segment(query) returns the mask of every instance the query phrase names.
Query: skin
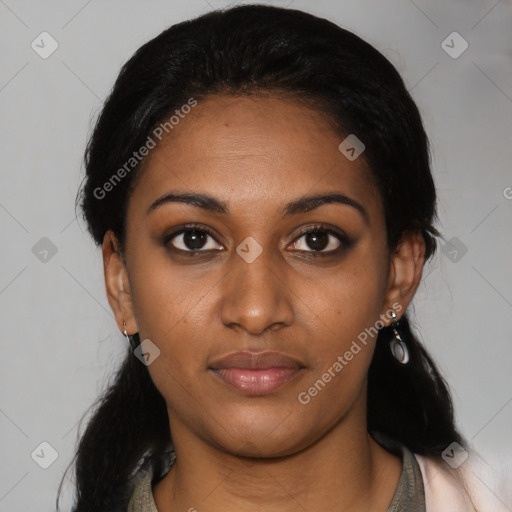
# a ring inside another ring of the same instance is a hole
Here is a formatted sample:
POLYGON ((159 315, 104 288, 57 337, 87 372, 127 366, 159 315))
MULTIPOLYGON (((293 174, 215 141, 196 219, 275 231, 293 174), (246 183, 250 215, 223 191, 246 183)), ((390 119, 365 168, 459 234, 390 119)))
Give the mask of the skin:
POLYGON ((147 367, 154 382, 166 400, 177 461, 168 475, 152 487, 158 511, 294 511, 298 510, 385 511, 392 499, 401 473, 401 460, 375 443, 366 430, 367 373, 375 345, 374 337, 306 406, 298 401, 298 393, 307 391, 367 327, 375 325, 393 306, 400 318, 412 299, 421 278, 425 247, 420 234, 406 231, 399 247, 391 253, 387 245, 382 203, 363 156, 351 162, 337 148, 345 137, 335 132, 323 114, 285 98, 213 96, 201 101, 147 157, 128 206, 124 264, 115 235, 107 231, 103 245, 104 267, 108 299, 121 332, 140 333, 140 340, 149 339, 160 349, 160 355, 147 367), (277 391, 265 396, 245 396, 206 370, 213 359, 237 350, 276 350, 300 359, 307 367, 277 391), (351 205, 332 203, 282 219, 283 205, 304 195, 336 192, 347 196, 364 206, 368 219, 351 205), (212 213, 184 203, 168 202, 146 213, 153 201, 169 192, 206 193, 227 204, 229 214, 212 213), (178 252, 193 248, 182 235, 163 243, 164 234, 185 223, 197 223, 212 230, 216 238, 206 237, 203 252, 192 258, 178 252), (325 248, 318 250, 300 230, 317 225, 342 229, 355 243, 347 245, 328 233, 325 248), (235 251, 248 236, 256 239, 263 252, 250 264, 235 251), (340 247, 338 254, 320 255, 340 247))

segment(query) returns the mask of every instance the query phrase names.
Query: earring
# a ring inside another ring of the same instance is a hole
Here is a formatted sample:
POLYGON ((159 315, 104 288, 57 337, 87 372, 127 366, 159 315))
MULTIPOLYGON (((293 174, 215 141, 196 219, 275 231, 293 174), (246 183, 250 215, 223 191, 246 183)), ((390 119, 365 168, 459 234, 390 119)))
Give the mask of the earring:
POLYGON ((409 360, 409 352, 406 343, 403 341, 399 331, 399 322, 397 319, 396 313, 392 310, 391 314, 393 321, 390 326, 393 331, 394 337, 390 343, 390 349, 392 354, 398 362, 403 364, 407 364, 409 360))
POLYGON ((125 337, 127 338, 133 350, 135 350, 140 344, 140 339, 138 333, 134 333, 133 335, 128 335, 126 329, 126 323, 127 322, 123 321, 124 332, 123 332, 125 337))

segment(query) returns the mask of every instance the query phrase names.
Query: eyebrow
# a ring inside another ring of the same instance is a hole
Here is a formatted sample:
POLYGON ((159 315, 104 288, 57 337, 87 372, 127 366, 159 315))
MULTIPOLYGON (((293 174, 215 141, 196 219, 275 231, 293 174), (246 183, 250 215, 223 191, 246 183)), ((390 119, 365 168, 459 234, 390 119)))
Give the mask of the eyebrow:
MULTIPOLYGON (((367 224, 369 217, 367 210, 357 201, 341 193, 329 193, 316 195, 304 196, 285 204, 281 212, 282 218, 288 217, 294 215, 305 213, 326 204, 335 203, 347 205, 352 207, 360 213, 367 224)), ((174 193, 170 192, 155 200, 148 208, 147 215, 164 204, 179 202, 194 206, 202 209, 208 212, 225 215, 229 214, 229 209, 226 203, 206 194, 192 193, 174 193)))

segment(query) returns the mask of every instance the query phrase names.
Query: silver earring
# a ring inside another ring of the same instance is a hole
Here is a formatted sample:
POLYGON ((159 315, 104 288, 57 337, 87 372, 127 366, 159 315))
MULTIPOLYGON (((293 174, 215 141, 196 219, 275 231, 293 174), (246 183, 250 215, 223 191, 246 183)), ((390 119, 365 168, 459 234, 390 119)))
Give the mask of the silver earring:
POLYGON ((390 343, 390 349, 392 354, 398 362, 403 364, 407 364, 409 360, 409 352, 406 344, 403 340, 398 329, 399 327, 399 322, 397 319, 396 313, 392 310, 391 314, 393 321, 390 326, 393 331, 394 337, 390 343))
POLYGON ((135 350, 140 344, 140 339, 138 333, 134 333, 133 335, 128 335, 126 329, 126 323, 127 322, 123 321, 124 332, 123 332, 125 337, 127 338, 133 350, 135 350))

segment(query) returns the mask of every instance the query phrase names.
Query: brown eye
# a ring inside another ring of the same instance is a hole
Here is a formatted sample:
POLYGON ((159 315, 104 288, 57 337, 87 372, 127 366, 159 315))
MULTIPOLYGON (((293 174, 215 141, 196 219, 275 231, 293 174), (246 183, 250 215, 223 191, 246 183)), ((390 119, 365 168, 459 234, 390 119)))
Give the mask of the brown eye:
POLYGON ((327 247, 329 243, 329 239, 330 235, 324 232, 318 231, 312 231, 303 236, 305 236, 306 245, 312 249, 318 251, 323 251, 327 247))
POLYGON ((203 228, 193 228, 186 228, 172 234, 165 239, 165 244, 167 245, 171 244, 175 249, 186 252, 204 252, 210 250, 219 250, 224 248, 221 245, 216 243, 212 234, 207 230, 203 228))
POLYGON ((297 250, 306 252, 335 253, 343 246, 348 247, 352 243, 348 237, 331 229, 317 227, 302 233, 293 243, 293 248, 297 250))

